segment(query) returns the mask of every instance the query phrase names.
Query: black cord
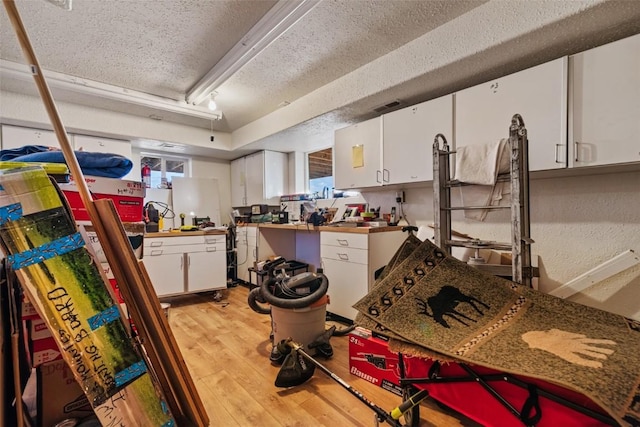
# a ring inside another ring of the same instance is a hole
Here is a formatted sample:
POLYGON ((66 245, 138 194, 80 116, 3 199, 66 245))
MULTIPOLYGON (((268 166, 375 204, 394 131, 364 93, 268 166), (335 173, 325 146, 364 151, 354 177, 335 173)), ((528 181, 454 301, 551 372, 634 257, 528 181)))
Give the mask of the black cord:
POLYGON ((409 221, 404 212, 404 211, 403 207, 404 203, 400 203, 400 210, 402 217, 403 218, 404 218, 407 223, 407 225, 411 225, 409 221))
POLYGON ((175 214, 173 210, 169 207, 169 205, 163 202, 153 201, 151 201, 146 204, 156 204, 160 207, 164 209, 160 215, 161 216, 166 219, 171 219, 175 218, 175 214), (170 213, 170 216, 168 216, 168 213, 170 213))

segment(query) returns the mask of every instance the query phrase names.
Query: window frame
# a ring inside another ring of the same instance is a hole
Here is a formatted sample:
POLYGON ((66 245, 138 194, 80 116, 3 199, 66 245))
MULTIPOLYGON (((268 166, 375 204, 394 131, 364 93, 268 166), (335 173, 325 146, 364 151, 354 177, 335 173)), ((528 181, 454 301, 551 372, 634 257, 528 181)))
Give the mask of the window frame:
POLYGON ((305 152, 304 160, 305 162, 304 166, 305 176, 305 193, 312 194, 310 175, 311 170, 309 162, 309 157, 315 153, 322 152, 322 151, 331 150, 331 175, 326 176, 331 176, 332 180, 332 184, 329 188, 329 198, 331 197, 332 191, 335 187, 335 180, 334 176, 335 168, 335 162, 333 157, 334 151, 334 146, 329 146, 324 148, 318 149, 311 151, 305 152))
POLYGON ((192 158, 188 156, 183 156, 172 154, 160 153, 156 152, 140 151, 140 167, 142 168, 144 164, 144 159, 145 157, 160 159, 160 186, 156 185, 156 186, 151 185, 151 188, 171 188, 170 182, 167 178, 167 161, 182 161, 184 164, 184 168, 183 177, 191 177, 192 158), (162 187, 161 184, 163 179, 167 179, 167 187, 162 187))

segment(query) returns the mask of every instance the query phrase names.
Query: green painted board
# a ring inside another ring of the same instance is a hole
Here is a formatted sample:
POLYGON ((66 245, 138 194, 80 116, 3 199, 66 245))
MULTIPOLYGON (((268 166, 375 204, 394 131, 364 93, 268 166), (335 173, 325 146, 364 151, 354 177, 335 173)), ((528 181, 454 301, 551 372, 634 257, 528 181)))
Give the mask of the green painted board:
POLYGON ((8 264, 14 269, 25 291, 47 324, 55 339, 65 360, 70 367, 103 425, 116 425, 173 426, 174 422, 163 397, 149 372, 149 367, 129 332, 128 323, 98 262, 93 258, 60 196, 44 169, 39 166, 0 171, 0 237, 7 255, 8 264))

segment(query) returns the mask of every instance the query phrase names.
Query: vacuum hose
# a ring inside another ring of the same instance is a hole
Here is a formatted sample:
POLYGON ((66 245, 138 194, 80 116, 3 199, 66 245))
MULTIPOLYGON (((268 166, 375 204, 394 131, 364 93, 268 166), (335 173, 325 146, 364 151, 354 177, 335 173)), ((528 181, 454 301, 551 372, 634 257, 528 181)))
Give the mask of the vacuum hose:
POLYGON ((252 290, 248 296, 248 305, 255 311, 262 314, 267 314, 271 311, 259 305, 258 303, 268 303, 279 308, 290 309, 294 309, 305 308, 319 300, 325 295, 328 289, 328 281, 325 275, 320 271, 317 273, 306 272, 292 277, 280 277, 270 278, 262 282, 261 286, 252 290))
POLYGON ((285 278, 281 280, 277 278, 271 278, 263 282, 261 286, 262 294, 264 300, 274 306, 287 309, 304 308, 308 307, 315 302, 321 299, 326 293, 328 289, 328 281, 325 275, 321 273, 313 273, 307 272, 289 278, 285 278), (287 290, 294 293, 301 288, 307 289, 316 286, 318 287, 305 296, 296 297, 290 293, 287 294, 287 290))

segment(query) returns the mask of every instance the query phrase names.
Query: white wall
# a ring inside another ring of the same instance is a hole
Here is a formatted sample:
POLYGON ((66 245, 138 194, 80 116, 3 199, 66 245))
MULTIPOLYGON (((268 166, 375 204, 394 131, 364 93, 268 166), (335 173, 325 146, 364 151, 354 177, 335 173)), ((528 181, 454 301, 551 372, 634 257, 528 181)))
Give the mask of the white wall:
MULTIPOLYGON (((548 292, 623 252, 630 249, 640 255, 640 171, 535 179, 530 180, 530 202, 531 236, 535 241, 532 248, 535 263, 538 256, 540 270, 539 289, 548 292)), ((573 300, 640 320, 640 265, 629 269, 572 297, 573 300)), ((510 241, 509 212, 490 213, 485 222, 465 220, 460 212, 453 215, 453 229, 484 240, 510 241)), ((411 225, 428 225, 433 223, 433 187, 405 189, 406 202, 403 208, 411 225)), ((363 196, 372 207, 381 206, 381 212, 389 212, 391 206, 395 205, 395 191, 363 191, 363 196)), ((452 192, 453 205, 458 202, 456 193, 452 192)))

